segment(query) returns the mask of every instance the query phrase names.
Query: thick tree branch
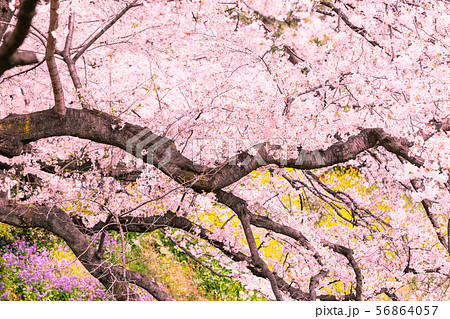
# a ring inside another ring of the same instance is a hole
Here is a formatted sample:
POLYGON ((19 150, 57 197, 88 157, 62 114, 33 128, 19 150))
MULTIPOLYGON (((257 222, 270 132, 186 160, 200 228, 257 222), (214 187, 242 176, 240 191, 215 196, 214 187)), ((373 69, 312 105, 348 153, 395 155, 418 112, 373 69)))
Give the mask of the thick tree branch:
POLYGON ((17 16, 17 24, 12 32, 8 34, 4 34, 3 42, 0 48, 0 76, 7 70, 16 66, 33 64, 38 62, 37 58, 34 53, 26 51, 19 52, 18 49, 23 43, 28 34, 31 24, 32 19, 35 14, 35 8, 39 0, 22 0, 19 12, 17 16))
POLYGON ((382 288, 379 292, 375 293, 377 294, 375 295, 384 294, 389 297, 392 301, 398 301, 399 299, 395 292, 391 290, 386 288, 382 288))
POLYGON ((19 72, 8 76, 1 79, 0 84, 0 85, 4 82, 11 79, 11 78, 16 77, 29 72, 37 68, 46 61, 43 59, 35 64, 31 67, 25 70, 23 70, 19 72))
POLYGON ((13 16, 14 12, 14 11, 11 10, 10 5, 7 0, 3 0, 1 1, 0 2, 0 39, 2 39, 4 34, 7 29, 10 22, 13 16))
POLYGON ((307 238, 298 230, 288 226, 275 222, 267 217, 254 214, 250 212, 250 223, 255 227, 267 229, 279 234, 282 234, 293 239, 306 249, 312 252, 313 256, 316 260, 320 266, 323 266, 323 259, 317 251, 311 244, 307 238))
MULTIPOLYGON (((178 152, 171 141, 164 137, 156 136, 149 131, 135 125, 125 124, 122 130, 115 129, 111 126, 119 120, 110 116, 92 111, 68 109, 66 116, 70 121, 58 121, 58 125, 47 125, 51 122, 56 120, 46 111, 25 115, 11 115, 0 121, 0 136, 4 145, 0 145, 0 153, 10 156, 16 156, 22 145, 41 138, 52 136, 67 135, 90 139, 94 141, 119 147, 137 155, 134 150, 134 143, 131 152, 128 144, 136 135, 141 135, 153 152, 147 155, 147 161, 158 167, 165 173, 180 182, 198 191, 211 191, 209 183, 218 183, 214 180, 222 173, 223 167, 206 169, 200 166, 195 166, 187 159, 178 152), (24 122, 28 123, 28 129, 25 129, 24 122), (165 158, 169 151, 169 159, 165 158), (192 178, 186 180, 186 175, 192 178), (142 131, 147 132, 142 136, 142 131)), ((326 151, 317 151, 323 155, 323 161, 327 163, 342 162, 355 156, 365 150, 378 145, 385 145, 387 149, 419 166, 423 163, 423 159, 412 157, 408 154, 411 143, 388 136, 380 129, 363 129, 359 134, 350 138, 345 142, 339 142, 331 146, 326 151)), ((249 223, 259 227, 265 222, 264 228, 277 231, 298 241, 308 248, 307 240, 299 232, 284 226, 279 225, 247 212, 245 215, 249 223)), ((323 241, 324 245, 345 256, 354 270, 356 277, 356 299, 361 299, 362 291, 362 277, 361 272, 350 251, 344 247, 323 241)), ((280 161, 276 162, 273 157, 270 157, 265 149, 258 149, 259 159, 254 155, 244 171, 250 172, 249 167, 255 169, 271 161, 280 165, 280 161)), ((251 263, 254 268, 249 268, 252 272, 265 278, 271 276, 257 263, 257 259, 252 256, 251 263)), ((246 165, 234 166, 227 164, 231 177, 227 182, 232 183, 244 176, 242 170, 237 177, 232 170, 233 166, 237 170, 246 165)), ((278 288, 284 291, 290 290, 281 283, 275 274, 275 281, 272 277, 271 284, 275 282, 278 288)), ((312 166, 311 162, 291 165, 297 168, 303 168, 312 166)), ((233 160, 242 164, 247 160, 238 154, 233 160)), ((246 207, 237 205, 234 209, 238 211, 246 207)), ((322 167, 323 163, 319 163, 318 167, 322 167)), ((244 157, 251 157, 247 153, 244 157)), ((289 161, 284 166, 289 166, 289 161)), ((247 232, 247 238, 251 232, 247 232)), ((225 250, 222 245, 221 250, 225 250)))
POLYGON ((316 288, 320 281, 328 275, 328 271, 322 270, 320 270, 318 274, 314 275, 310 280, 309 288, 310 298, 313 301, 315 301, 317 297, 316 290, 316 288))
MULTIPOLYGON (((249 270, 256 276, 263 278, 267 278, 267 276, 260 267, 254 262, 252 258, 240 252, 234 251, 232 247, 216 238, 212 232, 207 230, 200 226, 195 224, 185 217, 178 216, 173 212, 169 211, 163 215, 159 215, 144 217, 121 217, 120 222, 126 232, 130 232, 147 233, 167 227, 178 229, 182 230, 206 241, 212 246, 218 249, 223 253, 234 261, 239 262, 245 261, 249 270)), ((343 246, 326 241, 322 241, 321 244, 346 257, 355 272, 356 278, 356 296, 346 296, 346 298, 352 299, 361 300, 362 296, 362 273, 353 256, 352 250, 343 246)), ((304 238, 298 231, 287 226, 284 226, 274 222, 265 217, 251 214, 251 220, 252 225, 279 233, 296 240, 304 238)), ((104 222, 100 221, 91 228, 84 226, 81 216, 73 216, 72 219, 81 231, 92 235, 100 231, 120 230, 115 222, 104 222)), ((312 300, 310 294, 302 291, 292 285, 287 283, 280 277, 274 274, 279 289, 289 294, 291 298, 298 300, 312 300)), ((325 300, 337 300, 334 296, 326 295, 319 295, 316 299, 325 300)))
MULTIPOLYGON (((311 245, 307 240, 299 231, 288 226, 282 225, 272 221, 269 218, 256 215, 250 213, 250 218, 252 225, 279 233, 291 238, 302 243, 304 247, 309 249, 313 252, 314 256, 318 262, 322 266, 323 264, 322 258, 318 253, 311 245)), ((362 295, 362 274, 360 269, 356 261, 353 256, 353 252, 352 250, 341 245, 335 244, 325 240, 321 240, 321 244, 333 250, 333 251, 342 255, 347 259, 355 274, 356 282, 356 299, 361 301, 362 295)))
MULTIPOLYGON (((258 168, 271 164, 300 169, 312 169, 330 166, 356 158, 360 153, 380 145, 395 154, 418 166, 423 165, 424 160, 409 154, 409 150, 412 144, 405 140, 392 137, 379 128, 361 129, 360 133, 349 138, 344 142, 337 142, 324 150, 308 151, 300 150, 298 157, 285 159, 280 156, 276 157, 270 154, 270 146, 266 143, 257 145, 257 155, 251 155, 246 152, 241 153, 214 167, 195 165, 193 161, 182 155, 176 148, 174 142, 166 137, 157 135, 143 127, 126 123, 119 129, 120 119, 98 111, 67 109, 64 121, 51 110, 19 115, 15 114, 10 115, 0 121, 0 154, 9 157, 19 156, 24 145, 40 139, 55 136, 72 136, 118 147, 156 167, 179 183, 200 192, 208 192, 221 189, 236 182, 258 168)), ((450 129, 446 125, 442 129, 450 129)))
POLYGON ((283 300, 282 296, 279 289, 274 273, 270 271, 266 263, 262 259, 259 254, 254 237, 250 224, 250 217, 251 213, 247 207, 247 203, 242 199, 230 193, 222 191, 216 191, 216 196, 219 202, 225 205, 235 212, 241 222, 244 232, 251 254, 254 265, 255 264, 261 268, 264 275, 271 283, 272 290, 277 300, 283 300))
POLYGON ((323 245, 342 255, 347 259, 353 270, 355 274, 356 282, 356 293, 355 300, 362 300, 362 295, 363 279, 361 270, 355 259, 353 255, 353 250, 344 246, 337 244, 335 244, 325 240, 321 240, 323 245))
MULTIPOLYGON (((58 174, 60 175, 64 173, 73 174, 80 174, 88 172, 88 171, 97 170, 101 172, 102 176, 111 177, 122 182, 133 182, 137 180, 143 172, 135 167, 128 167, 125 163, 121 162, 114 166, 109 165, 105 167, 100 165, 97 161, 93 161, 87 156, 78 156, 80 157, 71 156, 66 159, 57 159, 55 163, 49 164, 44 161, 38 160, 37 163, 39 164, 41 171, 51 174, 58 174)), ((23 165, 9 165, 0 162, 0 169, 2 168, 2 164, 7 165, 9 169, 13 167, 19 172, 23 170, 23 165)))
MULTIPOLYGON (((269 165, 305 170, 327 167, 354 159, 360 154, 382 146, 389 152, 418 166, 423 166, 425 161, 411 152, 413 143, 405 139, 392 136, 380 128, 363 128, 345 141, 340 141, 324 149, 306 151, 299 145, 298 154, 289 157, 268 143, 257 144, 253 149, 241 152, 220 164, 198 165, 177 149, 174 141, 164 136, 158 135, 143 127, 123 122, 119 119, 96 110, 78 110, 66 108, 62 89, 54 56, 56 40, 53 36, 57 26, 59 1, 52 0, 48 41, 46 57, 54 91, 55 109, 20 115, 13 114, 0 120, 0 155, 14 157, 22 154, 27 144, 44 138, 56 136, 71 136, 117 147, 158 168, 172 180, 199 193, 212 192, 216 194, 218 201, 231 209, 240 219, 250 251, 250 257, 230 246, 226 239, 217 239, 212 232, 194 224, 188 219, 169 212, 162 216, 141 217, 131 217, 129 213, 140 208, 145 202, 138 205, 122 215, 114 214, 115 222, 110 219, 87 230, 78 218, 69 218, 66 213, 54 207, 38 206, 26 207, 7 201, 4 193, 0 193, 0 220, 21 227, 46 227, 67 241, 85 267, 95 276, 101 275, 105 286, 110 288, 118 299, 136 299, 137 295, 130 290, 129 283, 143 287, 162 300, 170 298, 140 274, 126 270, 124 260, 121 268, 107 263, 102 257, 103 245, 96 252, 88 243, 82 233, 103 232, 102 239, 107 230, 119 230, 123 239, 125 231, 147 232, 166 227, 181 229, 206 241, 234 261, 242 262, 256 276, 269 280, 276 299, 281 300, 283 292, 295 299, 310 300, 328 300, 335 297, 325 295, 317 296, 319 282, 327 276, 327 271, 319 267, 310 274, 309 292, 304 292, 288 283, 269 268, 259 254, 253 233, 254 226, 289 237, 281 240, 300 249, 298 257, 303 256, 309 263, 311 254, 319 266, 323 266, 324 260, 302 231, 278 223, 267 217, 257 215, 250 212, 246 201, 221 189, 238 181, 257 169, 269 165), (309 251, 304 255, 303 248, 309 251)), ((134 0, 113 18, 103 29, 89 37, 83 45, 71 51, 74 26, 74 15, 69 16, 69 32, 61 55, 68 66, 75 88, 80 90, 81 82, 76 71, 75 63, 103 34, 131 8, 141 5, 134 0)), ((346 194, 330 188, 310 172, 305 172, 310 184, 321 195, 334 201, 338 200, 360 217, 376 218, 370 211, 359 207, 354 199, 346 194)), ((352 249, 322 239, 320 244, 345 257, 355 274, 356 290, 345 297, 357 300, 362 300, 363 279, 362 274, 352 249)), ((321 5, 331 9, 330 15, 337 14, 339 19, 373 46, 382 48, 379 43, 370 40, 366 30, 351 23, 343 11, 330 2, 322 1, 321 5)), ((63 161, 53 166, 43 165, 42 170, 57 174, 66 168, 77 170, 89 169, 94 164, 87 161, 82 164, 63 161)), ((422 203, 439 240, 448 251, 448 239, 444 238, 437 220, 431 209, 432 202, 425 199, 422 203)), ((432 123, 437 130, 450 131, 449 119, 432 123)), ((320 88, 320 86, 286 99, 286 115, 294 98, 320 88)), ((292 50, 288 52, 292 63, 300 63, 299 57, 292 50)), ((7 168, 11 165, 0 163, 0 167, 7 168)), ((14 52, 9 59, 9 64, 13 59, 14 52)), ((413 185, 414 189, 423 185, 413 185)), ((10 36, 3 42, 8 43, 10 36)))

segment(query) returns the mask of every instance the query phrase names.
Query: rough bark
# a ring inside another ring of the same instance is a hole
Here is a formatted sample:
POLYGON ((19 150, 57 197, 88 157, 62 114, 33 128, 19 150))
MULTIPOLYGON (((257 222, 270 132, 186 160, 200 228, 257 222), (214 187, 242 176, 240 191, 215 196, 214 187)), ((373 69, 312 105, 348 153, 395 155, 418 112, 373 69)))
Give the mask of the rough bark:
MULTIPOLYGON (((411 156, 409 150, 412 144, 407 141, 390 136, 381 129, 377 128, 371 128, 361 129, 360 133, 349 138, 344 142, 337 142, 324 150, 308 151, 301 151, 297 157, 285 159, 275 157, 269 154, 270 145, 264 143, 257 146, 258 152, 254 155, 243 152, 216 166, 212 167, 197 165, 191 160, 182 155, 172 140, 164 136, 160 136, 141 126, 126 123, 119 129, 120 119, 96 110, 80 110, 68 108, 64 119, 51 110, 42 111, 29 114, 11 114, 0 121, 0 155, 8 157, 18 156, 26 144, 44 138, 55 136, 72 136, 118 147, 156 167, 182 185, 189 187, 198 192, 209 192, 221 189, 236 182, 258 168, 271 164, 300 169, 312 169, 330 166, 353 159, 363 152, 381 145, 391 152, 418 166, 424 165, 423 159, 411 156), (142 155, 143 150, 147 150, 147 154, 142 155)), ((449 130, 449 126, 442 122, 441 129, 449 130)))
POLYGON ((47 45, 46 49, 45 58, 47 65, 52 85, 53 92, 55 103, 53 110, 63 118, 66 112, 65 102, 63 89, 59 74, 58 69, 55 58, 56 39, 54 37, 54 33, 58 27, 59 16, 57 12, 59 8, 59 0, 51 0, 50 7, 50 20, 49 24, 47 45))
MULTIPOLYGON (((17 66, 33 64, 38 62, 37 58, 34 53, 26 51, 18 51, 18 49, 23 43, 28 34, 31 24, 32 19, 35 13, 35 8, 39 1, 37 0, 23 0, 21 4, 17 17, 17 23, 14 29, 11 33, 3 34, 3 42, 0 48, 0 75, 2 75, 5 71, 17 66)), ((2 1, 2 6, 0 9, 2 12, 1 19, 11 19, 12 15, 4 6, 8 6, 7 1, 2 1)), ((1 24, 3 28, 6 25, 1 24)))
POLYGON ((10 8, 7 0, 1 0, 0 3, 0 39, 3 39, 4 34, 7 29, 10 22, 13 16, 13 12, 10 8))

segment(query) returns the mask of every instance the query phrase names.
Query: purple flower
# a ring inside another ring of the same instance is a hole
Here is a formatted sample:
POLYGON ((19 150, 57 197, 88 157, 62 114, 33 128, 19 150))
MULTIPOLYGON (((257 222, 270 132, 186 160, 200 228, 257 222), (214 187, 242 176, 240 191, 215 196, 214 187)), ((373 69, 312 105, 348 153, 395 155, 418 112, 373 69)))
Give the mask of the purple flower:
MULTIPOLYGON (((111 299, 103 286, 94 278, 89 275, 83 276, 77 276, 71 273, 70 266, 73 261, 63 260, 59 260, 51 257, 51 253, 44 248, 39 251, 36 246, 23 241, 19 241, 10 245, 4 246, 0 253, 0 265, 5 266, 0 269, 0 300, 9 300, 13 299, 26 300, 107 300, 111 299), (13 291, 5 290, 5 283, 8 282, 8 288, 13 291)), ((58 247, 62 250, 67 250, 67 247, 58 247)))

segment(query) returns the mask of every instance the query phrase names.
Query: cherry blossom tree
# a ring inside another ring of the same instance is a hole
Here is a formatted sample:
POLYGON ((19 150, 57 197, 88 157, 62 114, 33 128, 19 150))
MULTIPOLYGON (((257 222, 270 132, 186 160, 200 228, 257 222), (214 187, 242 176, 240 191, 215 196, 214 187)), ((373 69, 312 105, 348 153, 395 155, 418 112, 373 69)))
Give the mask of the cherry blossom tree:
POLYGON ((128 269, 123 246, 122 264, 114 264, 104 256, 104 239, 108 232, 118 232, 123 240, 128 232, 147 233, 158 229, 204 268, 215 261, 249 288, 261 291, 268 299, 287 300, 437 300, 448 299, 450 260, 449 256, 450 158, 449 57, 450 3, 442 0, 326 1, 299 0, 175 1, 144 0, 126 1, 21 1, 1 1, 0 94, 0 168, 4 170, 0 207, 0 222, 20 227, 43 227, 64 240, 87 270, 120 300, 139 299, 138 286, 160 300, 171 300, 164 288, 144 274, 128 269), (23 193, 11 192, 14 183, 23 187, 23 193), (93 234, 101 237, 95 245, 87 239, 93 234))

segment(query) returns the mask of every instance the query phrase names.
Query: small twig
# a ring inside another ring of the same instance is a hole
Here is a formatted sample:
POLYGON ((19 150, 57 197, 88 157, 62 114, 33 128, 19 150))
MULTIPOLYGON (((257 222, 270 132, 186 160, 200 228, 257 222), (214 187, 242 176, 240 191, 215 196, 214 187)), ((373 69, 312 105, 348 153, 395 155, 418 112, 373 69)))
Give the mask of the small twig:
POLYGON ((151 202, 156 201, 162 199, 167 196, 171 193, 183 187, 179 186, 181 187, 177 187, 169 191, 162 195, 155 198, 150 199, 140 204, 139 204, 133 208, 126 211, 120 214, 119 217, 123 217, 129 214, 147 204, 151 202))
POLYGON ((329 8, 338 15, 338 19, 343 21, 349 28, 359 34, 373 46, 376 47, 376 46, 384 50, 384 49, 379 43, 374 40, 370 40, 367 36, 367 31, 363 27, 359 27, 353 24, 349 19, 342 11, 342 10, 334 6, 332 3, 324 1, 320 1, 320 4, 324 6, 329 8))
POLYGON ((12 75, 6 77, 1 80, 0 83, 1 84, 7 80, 8 80, 17 76, 19 76, 33 70, 37 68, 46 61, 44 59, 42 60, 28 69, 22 71, 12 75))
POLYGON ((90 46, 94 43, 112 26, 130 9, 134 7, 137 7, 142 5, 136 0, 129 4, 122 10, 107 24, 98 32, 85 44, 83 45, 73 58, 73 61, 76 62, 90 46))
POLYGON ((224 228, 228 223, 229 222, 236 216, 234 215, 233 215, 229 218, 228 218, 220 228, 220 229, 224 229, 224 228))
POLYGON ((105 226, 101 233, 101 236, 97 251, 96 253, 97 257, 103 259, 104 254, 105 250, 105 240, 107 232, 105 229, 108 225, 113 216, 113 214, 109 214, 109 215, 105 222, 105 226))
MULTIPOLYGON (((438 239, 445 249, 449 252, 449 246, 443 234, 441 233, 439 224, 431 210, 432 203, 427 199, 423 199, 421 202, 423 206, 427 216, 435 231, 438 238, 438 239)), ((412 184, 414 190, 417 191, 421 188, 419 181, 419 180, 415 179, 411 181, 411 186, 412 184)))
POLYGON ((202 266, 206 268, 210 271, 215 275, 219 277, 223 277, 232 278, 232 276, 224 274, 221 274, 215 271, 209 266, 204 263, 197 258, 187 249, 181 246, 181 244, 177 241, 171 237, 169 236, 164 232, 163 232, 171 242, 179 248, 187 255, 196 262, 202 266))

